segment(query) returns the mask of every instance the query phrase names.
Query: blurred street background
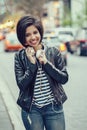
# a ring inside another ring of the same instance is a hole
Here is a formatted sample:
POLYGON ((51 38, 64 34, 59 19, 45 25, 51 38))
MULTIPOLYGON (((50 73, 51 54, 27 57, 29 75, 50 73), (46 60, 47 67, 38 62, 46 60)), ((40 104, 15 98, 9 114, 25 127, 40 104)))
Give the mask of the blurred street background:
POLYGON ((43 44, 47 44, 49 46, 53 46, 57 47, 60 51, 64 59, 69 75, 69 79, 68 83, 64 85, 64 88, 67 94, 68 98, 68 100, 64 103, 64 107, 66 123, 66 130, 87 130, 87 81, 86 83, 87 78, 86 74, 87 70, 87 19, 87 0, 20 0, 0 0, 0 101, 1 105, 0 110, 0 130, 24 130, 24 127, 21 120, 20 109, 17 105, 16 102, 18 95, 19 91, 17 86, 16 84, 14 70, 14 56, 17 51, 23 47, 19 42, 17 39, 16 33, 15 31, 17 22, 21 16, 28 14, 32 14, 41 18, 44 27, 44 31, 43 44))

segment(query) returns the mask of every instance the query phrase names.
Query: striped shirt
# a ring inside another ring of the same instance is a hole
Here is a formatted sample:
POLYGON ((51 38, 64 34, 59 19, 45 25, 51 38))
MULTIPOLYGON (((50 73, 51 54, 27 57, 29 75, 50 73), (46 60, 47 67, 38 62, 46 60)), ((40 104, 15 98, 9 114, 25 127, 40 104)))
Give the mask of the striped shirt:
POLYGON ((35 83, 34 90, 33 104, 37 105, 38 107, 42 107, 49 104, 50 103, 54 100, 53 94, 51 89, 50 86, 49 82, 46 75, 44 71, 43 71, 41 66, 39 66, 38 69, 35 83))

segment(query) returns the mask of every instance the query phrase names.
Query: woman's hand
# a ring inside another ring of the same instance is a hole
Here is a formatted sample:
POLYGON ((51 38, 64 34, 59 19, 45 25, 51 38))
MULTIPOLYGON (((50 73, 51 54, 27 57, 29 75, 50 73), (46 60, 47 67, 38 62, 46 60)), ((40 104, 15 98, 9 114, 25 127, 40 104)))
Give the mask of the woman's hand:
POLYGON ((35 64, 36 62, 35 52, 33 48, 31 47, 27 47, 26 50, 26 54, 31 63, 35 64))
POLYGON ((47 60, 45 53, 45 51, 43 50, 37 50, 36 56, 40 63, 42 64, 46 64, 47 60))

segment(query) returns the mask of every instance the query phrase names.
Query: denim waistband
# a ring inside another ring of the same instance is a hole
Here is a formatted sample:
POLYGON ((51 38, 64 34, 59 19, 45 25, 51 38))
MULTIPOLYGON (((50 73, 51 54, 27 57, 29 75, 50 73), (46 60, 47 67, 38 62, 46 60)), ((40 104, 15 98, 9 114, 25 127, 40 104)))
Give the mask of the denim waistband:
POLYGON ((35 105, 37 104, 32 104, 32 107, 35 106, 38 108, 43 108, 49 106, 49 105, 52 106, 56 104, 57 106, 57 102, 56 101, 53 101, 49 102, 49 103, 45 105, 45 103, 43 106, 35 105))

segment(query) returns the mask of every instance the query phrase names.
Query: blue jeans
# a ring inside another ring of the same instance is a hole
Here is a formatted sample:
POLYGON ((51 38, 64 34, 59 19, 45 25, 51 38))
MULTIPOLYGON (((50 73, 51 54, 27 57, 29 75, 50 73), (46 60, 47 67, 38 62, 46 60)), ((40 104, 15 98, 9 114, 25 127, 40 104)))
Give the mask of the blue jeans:
POLYGON ((41 108, 36 107, 38 106, 32 105, 32 108, 30 112, 28 113, 23 110, 21 111, 22 117, 23 122, 26 129, 27 130, 44 130, 45 127, 45 130, 65 130, 65 120, 64 115, 63 108, 62 106, 58 106, 56 103, 52 103, 50 104, 45 106, 41 108))

